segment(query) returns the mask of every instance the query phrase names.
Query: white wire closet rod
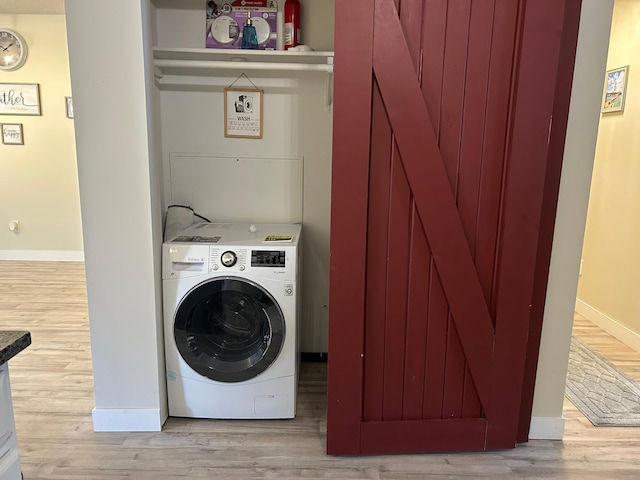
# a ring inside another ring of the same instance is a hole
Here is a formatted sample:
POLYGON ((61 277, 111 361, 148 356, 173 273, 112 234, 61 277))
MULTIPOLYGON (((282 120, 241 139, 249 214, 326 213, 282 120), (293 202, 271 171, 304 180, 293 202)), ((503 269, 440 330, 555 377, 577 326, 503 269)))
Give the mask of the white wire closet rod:
POLYGON ((333 64, 313 64, 291 63, 254 62, 236 61, 213 61, 191 60, 155 59, 154 66, 160 68, 176 68, 213 70, 218 69, 262 70, 267 71, 271 70, 286 71, 311 71, 333 73, 333 64))

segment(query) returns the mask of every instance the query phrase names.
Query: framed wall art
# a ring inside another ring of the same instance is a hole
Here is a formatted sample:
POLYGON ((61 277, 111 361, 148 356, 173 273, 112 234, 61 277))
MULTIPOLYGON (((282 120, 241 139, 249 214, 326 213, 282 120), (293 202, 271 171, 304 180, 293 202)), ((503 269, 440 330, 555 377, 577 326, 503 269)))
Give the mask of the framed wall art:
POLYGON ((28 84, 0 83, 0 115, 41 115, 39 84, 28 84))
POLYGON ((626 66, 610 70, 606 72, 605 88, 601 111, 602 113, 617 112, 622 112, 624 109, 629 66, 626 66))
POLYGON ((263 90, 255 88, 232 88, 230 87, 225 89, 224 95, 224 124, 225 128, 224 133, 225 137, 262 139, 262 104, 263 90))
POLYGON ((1 124, 2 132, 2 143, 6 145, 24 145, 23 132, 22 124, 1 124))

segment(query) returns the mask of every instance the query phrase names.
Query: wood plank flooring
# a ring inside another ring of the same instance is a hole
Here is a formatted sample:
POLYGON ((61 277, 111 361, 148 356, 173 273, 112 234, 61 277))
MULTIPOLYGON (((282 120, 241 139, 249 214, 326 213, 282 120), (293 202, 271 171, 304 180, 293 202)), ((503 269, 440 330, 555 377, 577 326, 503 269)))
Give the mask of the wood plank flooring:
MULTIPOLYGON (((33 345, 9 362, 20 452, 25 480, 108 480, 129 478, 142 480, 203 479, 367 479, 390 480, 447 479, 576 479, 585 480, 640 479, 640 430, 620 427, 595 428, 566 400, 564 413, 567 420, 564 441, 532 441, 513 450, 486 453, 437 454, 351 457, 332 457, 325 454, 326 410, 326 367, 321 364, 304 364, 301 372, 297 419, 281 421, 225 421, 170 418, 160 433, 93 433, 91 417, 93 398, 89 336, 83 264, 73 263, 0 261, 0 328, 32 331, 33 345)), ((579 316, 576 320, 576 334, 630 374, 640 380, 640 356, 579 316)))

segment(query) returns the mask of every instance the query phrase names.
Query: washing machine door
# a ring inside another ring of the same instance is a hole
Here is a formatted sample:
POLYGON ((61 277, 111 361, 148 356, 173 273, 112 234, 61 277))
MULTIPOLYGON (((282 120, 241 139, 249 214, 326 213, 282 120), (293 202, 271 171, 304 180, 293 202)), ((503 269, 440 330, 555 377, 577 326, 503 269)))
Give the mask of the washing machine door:
POLYGON ((210 379, 222 382, 241 382, 255 377, 267 369, 276 359, 283 345, 285 334, 285 321, 282 311, 273 297, 261 286, 247 279, 232 277, 218 277, 202 283, 193 288, 183 299, 176 312, 174 323, 174 336, 179 353, 187 364, 198 373, 210 379))

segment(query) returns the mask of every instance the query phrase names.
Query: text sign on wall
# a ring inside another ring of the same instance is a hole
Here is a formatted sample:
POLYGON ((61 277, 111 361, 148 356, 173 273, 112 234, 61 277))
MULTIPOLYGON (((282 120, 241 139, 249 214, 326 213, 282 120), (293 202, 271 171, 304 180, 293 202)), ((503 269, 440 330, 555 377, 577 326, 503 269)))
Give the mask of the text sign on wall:
POLYGON ((39 84, 20 84, 0 83, 0 114, 7 115, 41 115, 40 105, 39 84))
POLYGON ((225 125, 224 136, 226 137, 262 139, 262 102, 263 90, 257 89, 226 88, 224 100, 225 106, 225 125))

